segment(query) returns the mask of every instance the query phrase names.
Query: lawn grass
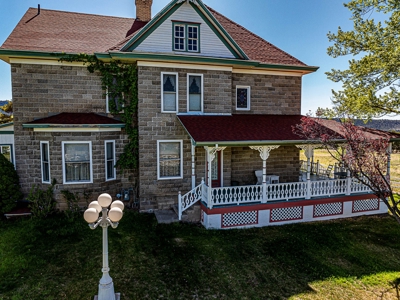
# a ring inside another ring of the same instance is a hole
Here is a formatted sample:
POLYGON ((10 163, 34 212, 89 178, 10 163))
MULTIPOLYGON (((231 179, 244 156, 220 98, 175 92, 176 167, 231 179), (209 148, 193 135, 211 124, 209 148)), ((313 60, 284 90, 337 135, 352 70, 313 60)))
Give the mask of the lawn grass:
MULTIPOLYGON (((122 299, 326 299, 398 299, 392 283, 400 278, 400 226, 390 217, 369 217, 240 230, 217 231, 205 229, 198 225, 183 224, 159 225, 152 214, 141 214, 126 211, 118 229, 109 229, 110 274, 114 280, 116 292, 120 292, 122 299)), ((97 292, 98 282, 101 276, 101 229, 90 230, 81 217, 72 222, 61 216, 57 216, 38 223, 28 219, 24 220, 0 221, 0 299, 91 299, 97 292)))

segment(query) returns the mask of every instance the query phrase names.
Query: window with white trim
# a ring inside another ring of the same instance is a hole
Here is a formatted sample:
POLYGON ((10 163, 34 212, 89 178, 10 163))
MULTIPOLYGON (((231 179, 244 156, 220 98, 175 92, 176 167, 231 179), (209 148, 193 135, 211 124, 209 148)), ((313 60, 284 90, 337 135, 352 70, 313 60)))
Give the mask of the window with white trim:
POLYGON ((117 179, 116 178, 116 170, 115 166, 116 162, 115 151, 115 141, 111 140, 107 140, 106 142, 105 140, 105 175, 106 181, 113 180, 117 179))
POLYGON ((250 110, 250 86, 236 86, 236 110, 250 110))
POLYGON ((171 179, 176 179, 183 178, 183 159, 182 155, 183 151, 182 140, 166 140, 162 141, 157 141, 157 166, 158 164, 157 172, 157 176, 158 180, 171 179))
POLYGON ((41 160, 41 167, 42 179, 42 183, 49 183, 51 182, 50 177, 50 163, 49 146, 49 142, 45 141, 47 142, 40 142, 41 160))
POLYGON ((161 72, 161 81, 162 85, 161 89, 162 91, 161 96, 161 100, 162 112, 167 113, 176 113, 178 110, 178 73, 169 73, 161 72))
POLYGON ((66 184, 93 183, 92 174, 92 146, 91 141, 86 142, 76 141, 70 142, 62 142, 62 146, 63 176, 63 183, 66 184))
POLYGON ((10 145, 0 145, 0 154, 2 154, 6 159, 12 163, 13 163, 13 159, 12 146, 10 145))
POLYGON ((203 74, 187 74, 187 90, 188 108, 188 112, 202 112, 203 110, 203 74))
MULTIPOLYGON (((107 87, 106 92, 106 113, 110 113, 111 112, 110 108, 112 108, 115 110, 119 111, 120 109, 124 107, 124 93, 118 93, 116 90, 117 81, 117 77, 115 76, 114 75, 112 85, 111 87, 107 87)), ((121 113, 124 111, 120 111, 121 113)))
POLYGON ((173 41, 173 51, 194 52, 200 52, 200 24, 173 23, 174 40, 173 41))

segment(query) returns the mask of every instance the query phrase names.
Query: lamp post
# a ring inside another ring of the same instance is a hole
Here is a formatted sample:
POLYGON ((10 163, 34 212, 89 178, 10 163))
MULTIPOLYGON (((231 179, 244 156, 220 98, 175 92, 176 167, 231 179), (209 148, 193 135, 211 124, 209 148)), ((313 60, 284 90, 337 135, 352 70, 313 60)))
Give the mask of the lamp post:
POLYGON ((109 274, 108 257, 108 236, 107 231, 108 225, 115 229, 118 225, 118 221, 122 218, 124 205, 121 201, 117 200, 112 203, 112 198, 108 193, 104 193, 99 196, 97 201, 94 201, 89 204, 88 208, 84 213, 84 219, 88 222, 91 229, 95 229, 100 225, 103 229, 103 266, 102 270, 103 274, 99 283, 98 296, 95 296, 95 300, 120 300, 120 294, 114 294, 114 287, 112 279, 109 274), (103 214, 99 217, 100 211, 103 214), (109 210, 108 207, 112 204, 109 210))

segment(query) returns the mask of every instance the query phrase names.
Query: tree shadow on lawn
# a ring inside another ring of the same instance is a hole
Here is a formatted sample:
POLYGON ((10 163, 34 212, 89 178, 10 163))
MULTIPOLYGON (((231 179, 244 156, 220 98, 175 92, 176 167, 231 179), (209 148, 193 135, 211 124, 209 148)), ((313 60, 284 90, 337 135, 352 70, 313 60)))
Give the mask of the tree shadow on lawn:
MULTIPOLYGON (((387 272, 400 272, 400 226, 390 217, 367 217, 345 220, 297 224, 241 230, 228 230, 224 231, 206 230, 199 225, 181 224, 158 225, 153 215, 126 212, 117 229, 109 229, 110 274, 114 281, 116 292, 121 292, 122 299, 286 299, 295 295, 314 292, 311 283, 332 278, 357 278, 387 272)), ((54 229, 59 221, 56 219, 37 234, 37 227, 31 230, 20 231, 14 226, 5 226, 11 235, 20 234, 20 239, 12 239, 6 254, 8 261, 0 270, 0 278, 13 269, 11 278, 0 284, 0 298, 11 299, 11 295, 17 295, 24 299, 90 299, 97 291, 98 280, 101 276, 101 229, 91 231, 84 222, 76 221, 75 228, 61 231, 54 229), (23 260, 23 263, 11 263, 11 258, 23 260)))

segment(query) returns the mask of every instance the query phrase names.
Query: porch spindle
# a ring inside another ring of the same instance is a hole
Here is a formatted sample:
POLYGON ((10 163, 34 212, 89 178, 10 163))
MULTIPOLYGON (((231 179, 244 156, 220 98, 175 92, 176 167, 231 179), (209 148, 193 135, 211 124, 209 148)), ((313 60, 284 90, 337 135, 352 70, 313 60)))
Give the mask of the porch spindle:
POLYGON ((182 212, 182 198, 181 191, 179 191, 178 198, 178 207, 179 221, 181 220, 182 212))
POLYGON ((195 165, 195 147, 193 144, 191 147, 192 163, 192 191, 196 186, 196 182, 195 165))

